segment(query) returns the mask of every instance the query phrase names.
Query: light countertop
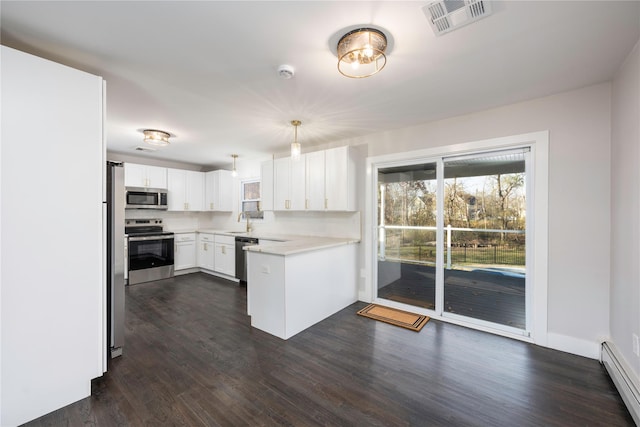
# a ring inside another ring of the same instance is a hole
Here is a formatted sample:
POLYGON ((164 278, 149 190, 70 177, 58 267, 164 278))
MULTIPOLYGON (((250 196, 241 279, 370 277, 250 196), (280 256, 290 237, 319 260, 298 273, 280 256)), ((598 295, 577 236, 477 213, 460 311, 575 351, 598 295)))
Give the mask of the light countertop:
POLYGON ((342 245, 359 243, 360 239, 356 238, 344 238, 292 235, 267 232, 253 231, 249 232, 214 229, 174 229, 168 230, 177 234, 186 233, 203 233, 233 236, 253 237, 263 241, 257 245, 251 246, 245 246, 245 250, 255 252, 266 253, 283 256, 333 247, 342 245))

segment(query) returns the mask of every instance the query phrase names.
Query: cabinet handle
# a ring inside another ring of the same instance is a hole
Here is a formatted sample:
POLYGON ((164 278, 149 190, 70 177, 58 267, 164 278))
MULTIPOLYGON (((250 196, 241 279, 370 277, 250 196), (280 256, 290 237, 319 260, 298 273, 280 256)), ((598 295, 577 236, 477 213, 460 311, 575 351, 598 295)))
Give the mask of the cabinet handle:
POLYGON ((204 244, 204 250, 207 251, 208 251, 208 246, 206 242, 204 244))
POLYGON ((305 209, 308 209, 308 199, 305 199, 305 209))
POLYGON ((325 204, 324 208, 327 209, 328 209, 328 198, 325 198, 325 204))
POLYGON ((214 208, 214 204, 212 201, 210 204, 210 210, 213 210, 214 208))
POLYGON ((225 246, 221 246, 221 252, 222 254, 226 254, 226 248, 225 246))

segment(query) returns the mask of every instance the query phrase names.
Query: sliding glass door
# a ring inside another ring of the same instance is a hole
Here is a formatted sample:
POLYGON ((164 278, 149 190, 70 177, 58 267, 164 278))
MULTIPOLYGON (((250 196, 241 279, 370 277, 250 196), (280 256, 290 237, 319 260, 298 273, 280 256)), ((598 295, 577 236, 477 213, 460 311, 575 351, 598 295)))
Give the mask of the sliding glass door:
POLYGON ((403 166, 378 169, 378 216, 379 220, 378 233, 378 297, 435 310, 436 285, 437 197, 436 162, 430 162, 403 166))
POLYGON ((444 313, 463 316, 519 329, 526 329, 526 294, 525 290, 526 264, 526 188, 525 151, 515 151, 444 159, 444 264, 444 313))
POLYGON ((399 303, 431 310, 437 315, 519 333, 526 332, 528 299, 526 274, 527 182, 528 148, 453 157, 441 157, 425 161, 379 166, 377 170, 378 223, 377 230, 377 297, 399 303))

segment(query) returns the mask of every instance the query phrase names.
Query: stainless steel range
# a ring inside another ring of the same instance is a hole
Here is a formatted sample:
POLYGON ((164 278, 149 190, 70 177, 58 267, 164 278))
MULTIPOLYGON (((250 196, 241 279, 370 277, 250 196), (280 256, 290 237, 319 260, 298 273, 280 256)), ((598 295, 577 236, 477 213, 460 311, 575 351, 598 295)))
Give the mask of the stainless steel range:
POLYGON ((128 285, 174 277, 174 233, 163 231, 162 219, 127 219, 125 223, 126 247, 127 252, 124 258, 128 261, 127 270, 128 285))

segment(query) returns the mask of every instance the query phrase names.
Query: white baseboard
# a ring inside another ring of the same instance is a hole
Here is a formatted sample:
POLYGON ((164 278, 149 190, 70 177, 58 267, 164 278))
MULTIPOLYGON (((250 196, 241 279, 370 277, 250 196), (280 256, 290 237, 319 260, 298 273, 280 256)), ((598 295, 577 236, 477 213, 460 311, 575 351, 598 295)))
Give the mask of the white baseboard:
POLYGON ((586 340, 559 334, 549 332, 547 335, 547 347, 569 353, 593 359, 599 359, 600 355, 600 344, 597 342, 586 340))
POLYGON ((629 368, 624 359, 618 351, 614 343, 606 341, 602 343, 601 349, 602 351, 601 360, 604 365, 629 411, 636 424, 640 426, 640 381, 633 371, 629 368))

